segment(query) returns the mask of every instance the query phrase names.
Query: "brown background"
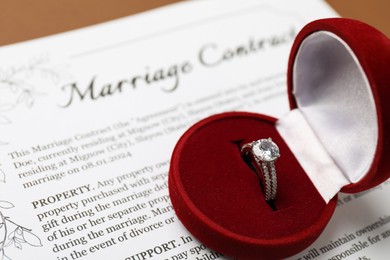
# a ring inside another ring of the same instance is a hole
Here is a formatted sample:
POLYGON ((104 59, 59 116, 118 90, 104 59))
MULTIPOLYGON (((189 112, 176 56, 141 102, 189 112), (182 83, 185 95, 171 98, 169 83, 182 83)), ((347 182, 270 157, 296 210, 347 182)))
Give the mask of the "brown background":
MULTIPOLYGON (((4 45, 48 35, 102 22, 144 11, 164 5, 180 1, 176 0, 69 0, 0 0, 0 45, 4 45)), ((374 26, 389 36, 390 36, 390 0, 326 0, 341 16, 358 19, 374 26)))

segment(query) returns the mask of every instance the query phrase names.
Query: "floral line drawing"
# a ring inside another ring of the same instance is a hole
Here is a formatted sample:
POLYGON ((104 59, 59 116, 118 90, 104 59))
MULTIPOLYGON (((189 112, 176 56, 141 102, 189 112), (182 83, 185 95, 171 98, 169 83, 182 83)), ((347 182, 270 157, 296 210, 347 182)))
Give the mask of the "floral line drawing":
MULTIPOLYGON (((16 97, 13 102, 2 104, 0 104, 0 111, 7 111, 12 109, 19 104, 24 103, 27 107, 31 108, 35 101, 35 96, 44 94, 36 90, 37 87, 36 84, 30 82, 30 79, 37 76, 43 79, 47 79, 56 84, 60 79, 60 74, 54 69, 46 65, 49 61, 49 57, 44 55, 42 56, 31 60, 28 64, 17 67, 11 67, 7 69, 0 69, 0 88, 5 88, 12 92, 16 97)), ((7 118, 2 117, 0 122, 7 121, 7 118)))
MULTIPOLYGON (((50 65, 50 58, 48 54, 42 54, 41 56, 33 58, 24 65, 14 66, 4 69, 0 68, 0 127, 12 124, 12 120, 5 114, 23 103, 28 109, 32 108, 36 101, 36 97, 45 95, 45 93, 36 89, 42 87, 42 81, 48 81, 54 84, 58 84, 62 79, 67 77, 63 70, 68 65, 56 66, 50 65)), ((6 183, 6 176, 0 165, 0 182, 6 183)), ((0 139, 0 146, 8 144, 8 142, 0 139)))
MULTIPOLYGON (((0 127, 5 127, 13 123, 8 114, 22 104, 29 109, 33 107, 38 96, 42 96, 46 94, 42 88, 49 82, 57 85, 64 77, 63 66, 52 66, 49 55, 45 54, 32 59, 24 64, 7 68, 0 68, 0 127)), ((35 247, 42 247, 41 239, 33 233, 32 230, 18 224, 3 214, 3 209, 13 209, 15 205, 8 201, 0 200, 0 260, 11 259, 5 253, 6 249, 12 246, 18 249, 22 250, 25 245, 29 245, 35 247)), ((6 174, 3 169, 1 162, 0 164, 0 183, 6 183, 6 174)), ((5 140, 0 140, 0 146, 9 144, 5 140)))
MULTIPOLYGON (((5 114, 5 113, 14 109, 21 104, 25 104, 26 108, 31 108, 35 103, 37 96, 45 95, 45 93, 37 90, 37 89, 42 87, 42 81, 48 81, 52 83, 57 84, 66 76, 62 70, 64 66, 55 66, 51 65, 49 55, 44 54, 39 57, 30 59, 30 61, 23 65, 15 66, 4 69, 0 69, 0 89, 3 99, 0 99, 0 125, 5 125, 13 123, 5 114)), ((0 145, 8 143, 0 140, 0 145)))
MULTIPOLYGON (((39 237, 34 234, 31 229, 28 229, 12 221, 9 217, 5 217, 0 210, 0 260, 12 259, 6 255, 5 252, 6 247, 8 247, 12 245, 16 248, 22 250, 23 248, 23 244, 27 244, 31 246, 37 247, 41 247, 42 243, 39 237), (9 232, 10 227, 12 227, 14 231, 9 232)), ((9 209, 14 207, 14 205, 7 201, 0 201, 0 208, 5 209, 9 209)))

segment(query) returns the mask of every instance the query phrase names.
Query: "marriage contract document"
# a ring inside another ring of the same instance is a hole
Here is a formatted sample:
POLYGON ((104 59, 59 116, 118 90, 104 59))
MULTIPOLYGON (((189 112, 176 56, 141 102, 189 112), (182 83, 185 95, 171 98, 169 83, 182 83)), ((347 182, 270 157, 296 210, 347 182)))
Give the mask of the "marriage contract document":
MULTIPOLYGON (((0 48, 0 259, 115 259, 132 260, 155 259, 190 259, 207 260, 228 258, 209 249, 189 234, 176 217, 168 197, 167 182, 170 155, 179 137, 189 126, 209 115, 225 111, 251 111, 279 117, 288 111, 286 88, 286 68, 291 45, 298 31, 308 22, 318 18, 337 16, 323 1, 225 1, 211 0, 181 3, 138 15, 58 35, 0 48)), ((292 259, 383 259, 390 251, 390 206, 386 198, 390 196, 390 185, 384 185, 363 194, 341 195, 338 208, 324 233, 313 245, 292 259)))

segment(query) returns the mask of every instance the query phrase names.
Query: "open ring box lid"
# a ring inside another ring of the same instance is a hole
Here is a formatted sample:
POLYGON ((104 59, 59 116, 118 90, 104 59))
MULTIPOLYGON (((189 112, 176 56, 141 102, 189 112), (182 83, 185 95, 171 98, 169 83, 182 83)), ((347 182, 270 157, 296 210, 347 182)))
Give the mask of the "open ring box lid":
POLYGON ((171 200, 177 215, 187 229, 204 244, 221 253, 241 259, 278 259, 296 254, 311 244, 321 233, 329 221, 337 204, 338 191, 353 193, 363 191, 376 186, 390 177, 390 102, 386 99, 390 98, 390 40, 376 29, 355 20, 333 18, 315 21, 305 26, 296 38, 290 55, 288 73, 288 92, 292 111, 279 120, 259 114, 240 112, 224 113, 207 118, 192 126, 180 139, 172 156, 169 178, 169 188, 171 200), (276 163, 278 183, 278 190, 273 209, 264 199, 257 177, 243 160, 240 153, 240 145, 269 136, 279 145, 281 156, 276 163))

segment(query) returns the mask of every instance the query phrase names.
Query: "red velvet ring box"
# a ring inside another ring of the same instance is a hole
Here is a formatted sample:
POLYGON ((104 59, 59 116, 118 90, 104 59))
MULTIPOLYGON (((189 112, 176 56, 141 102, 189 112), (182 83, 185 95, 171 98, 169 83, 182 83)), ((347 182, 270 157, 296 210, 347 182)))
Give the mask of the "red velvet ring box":
POLYGON ((335 210, 338 191, 353 193, 366 190, 388 179, 390 172, 390 74, 390 40, 376 29, 355 20, 335 18, 315 21, 305 26, 294 42, 290 56, 288 72, 288 93, 292 110, 280 120, 259 114, 240 112, 225 113, 209 117, 192 126, 180 139, 172 156, 169 177, 169 190, 172 203, 178 217, 189 231, 204 244, 221 253, 241 259, 278 259, 293 255, 308 247, 322 232, 335 210), (269 137, 278 145, 282 156, 276 162, 278 189, 273 209, 264 199, 257 177, 243 160, 240 151, 241 144, 269 137))

